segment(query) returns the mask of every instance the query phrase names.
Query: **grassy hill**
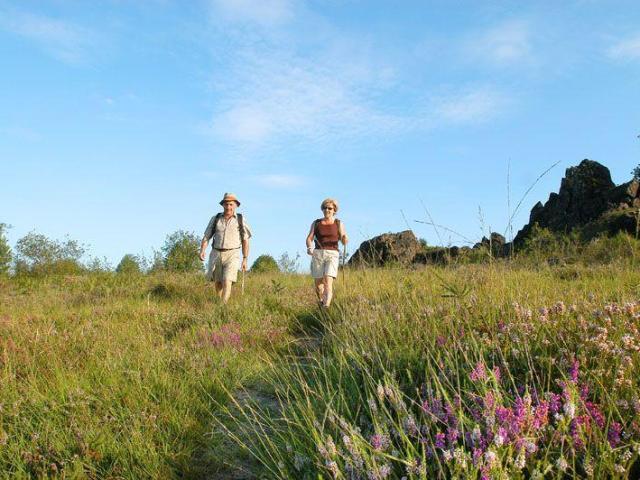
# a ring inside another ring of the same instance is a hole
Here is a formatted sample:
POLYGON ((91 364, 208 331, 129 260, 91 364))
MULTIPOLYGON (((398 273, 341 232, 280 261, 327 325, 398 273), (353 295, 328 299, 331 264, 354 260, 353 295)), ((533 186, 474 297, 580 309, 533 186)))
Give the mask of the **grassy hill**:
POLYGON ((599 266, 542 266, 533 269, 502 264, 350 271, 337 283, 336 302, 328 313, 316 310, 309 277, 294 275, 248 275, 245 296, 236 295, 229 306, 220 305, 201 276, 170 274, 124 276, 110 273, 36 278, 22 277, 0 280, 0 473, 8 477, 113 478, 477 478, 627 477, 640 453, 640 334, 640 274, 630 262, 599 266))

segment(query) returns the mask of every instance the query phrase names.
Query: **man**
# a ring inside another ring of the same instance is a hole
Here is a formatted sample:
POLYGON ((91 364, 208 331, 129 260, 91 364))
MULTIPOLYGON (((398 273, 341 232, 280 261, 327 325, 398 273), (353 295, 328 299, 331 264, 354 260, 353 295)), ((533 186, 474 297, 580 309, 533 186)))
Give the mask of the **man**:
POLYGON ((241 204, 233 193, 225 193, 223 198, 220 202, 224 210, 211 218, 206 228, 201 244, 200 259, 204 261, 209 240, 213 238, 212 248, 209 258, 209 262, 207 270, 207 278, 215 283, 215 290, 226 305, 231 293, 232 284, 237 281, 238 268, 242 268, 243 272, 247 270, 247 261, 249 253, 249 240, 251 233, 249 226, 240 214, 236 214, 236 210, 241 204), (239 254, 242 250, 242 259, 241 264, 239 254))

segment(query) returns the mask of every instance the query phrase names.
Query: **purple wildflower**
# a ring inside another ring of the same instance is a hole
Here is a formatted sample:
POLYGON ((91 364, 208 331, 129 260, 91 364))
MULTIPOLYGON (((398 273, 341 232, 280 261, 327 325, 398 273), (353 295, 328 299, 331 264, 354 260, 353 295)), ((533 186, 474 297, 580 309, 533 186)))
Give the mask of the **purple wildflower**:
POLYGON ((590 401, 585 402, 585 406, 589 414, 599 428, 603 429, 605 425, 605 418, 603 414, 597 405, 590 401))
POLYGON ((558 394, 553 393, 549 393, 548 396, 549 404, 548 402, 549 412, 552 415, 554 415, 560 411, 561 405, 561 396, 558 394))
POLYGON ((376 433, 370 437, 370 442, 375 451, 382 451, 387 448, 390 442, 388 435, 380 434, 376 433))
POLYGON ((486 373, 485 366, 482 362, 478 362, 473 370, 471 371, 470 376, 471 381, 475 382, 479 380, 485 381, 487 377, 486 373))
POLYGON ((512 415, 513 417, 512 412, 509 408, 501 406, 498 406, 495 411, 496 417, 499 423, 502 424, 508 423, 511 421, 512 415))
POLYGON ((446 414, 448 423, 458 422, 457 421, 457 417, 454 410, 453 406, 449 403, 448 402, 444 404, 444 413, 446 414))
POLYGON ((477 466, 481 460, 484 453, 482 449, 478 448, 474 448, 472 451, 472 458, 474 466, 477 466))
POLYGON ((499 427, 497 432, 493 440, 495 444, 499 447, 503 445, 507 442, 508 435, 507 430, 503 427, 499 427))
POLYGON ((569 370, 569 373, 571 381, 575 384, 577 384, 578 380, 579 370, 579 361, 576 359, 574 359, 571 366, 569 370))
POLYGON ((487 391, 483 399, 484 406, 487 411, 492 411, 495 405, 495 399, 494 395, 492 391, 487 391))
POLYGON ((441 432, 436 434, 434 446, 437 448, 444 449, 445 447, 445 434, 441 432))
POLYGON ((533 428, 537 430, 547 425, 548 421, 549 403, 543 400, 538 404, 535 408, 534 416, 532 424, 533 428))
POLYGON ((585 444, 582 438, 581 431, 581 427, 584 422, 583 418, 579 416, 573 419, 570 424, 570 431, 573 441, 573 445, 576 450, 581 450, 584 448, 585 444))
POLYGON ((446 435, 449 445, 452 446, 456 443, 459 435, 459 433, 457 429, 452 427, 448 427, 446 435))
POLYGON ((620 442, 622 429, 622 425, 620 423, 613 421, 609 426, 608 433, 607 435, 609 443, 612 448, 615 448, 620 442))

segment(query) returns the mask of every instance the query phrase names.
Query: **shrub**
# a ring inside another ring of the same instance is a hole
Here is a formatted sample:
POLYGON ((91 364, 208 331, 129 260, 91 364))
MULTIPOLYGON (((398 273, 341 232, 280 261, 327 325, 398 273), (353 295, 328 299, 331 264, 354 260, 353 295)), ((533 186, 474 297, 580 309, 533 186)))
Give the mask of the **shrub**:
POLYGON ((164 255, 164 266, 168 271, 189 272, 197 272, 203 270, 203 266, 198 256, 200 241, 195 233, 179 230, 167 236, 165 243, 161 250, 164 255))
POLYGON ((640 255, 640 241, 625 232, 621 232, 611 237, 603 236, 595 238, 585 246, 583 256, 585 263, 609 263, 616 260, 634 259, 640 255))
POLYGON ((135 255, 131 254, 127 254, 123 256, 120 262, 116 268, 116 272, 120 274, 130 275, 135 274, 140 274, 142 271, 139 258, 135 255))
POLYGON ((5 231, 9 228, 6 224, 0 222, 0 275, 6 275, 8 272, 11 264, 12 258, 11 248, 5 235, 5 231))
POLYGON ((527 257, 532 260, 537 264, 545 263, 557 263, 566 262, 573 263, 580 257, 582 244, 577 230, 569 233, 557 233, 545 228, 541 227, 536 223, 533 227, 530 234, 524 243, 523 248, 520 253, 520 257, 527 257))
POLYGON ((260 255, 254 262, 251 268, 251 272, 260 273, 280 272, 278 264, 272 256, 268 255, 260 255))
POLYGON ((299 265, 300 255, 298 252, 295 257, 290 257, 288 253, 284 252, 280 257, 278 261, 278 265, 281 271, 285 273, 294 273, 298 271, 299 265))
POLYGON ((73 240, 68 238, 63 242, 52 240, 42 234, 31 232, 16 242, 16 273, 21 274, 25 273, 39 275, 59 274, 64 275, 80 274, 84 271, 81 259, 85 251, 84 246, 73 240))

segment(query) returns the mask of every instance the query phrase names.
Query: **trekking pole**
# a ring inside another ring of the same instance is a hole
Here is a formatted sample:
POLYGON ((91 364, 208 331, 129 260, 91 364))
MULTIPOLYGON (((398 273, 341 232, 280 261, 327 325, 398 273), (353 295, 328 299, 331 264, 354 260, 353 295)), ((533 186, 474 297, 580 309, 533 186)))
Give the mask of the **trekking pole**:
POLYGON ((347 245, 343 244, 342 267, 342 273, 343 285, 345 282, 345 268, 346 250, 346 246, 347 245))
POLYGON ((242 273, 241 288, 241 293, 242 297, 244 295, 245 277, 245 271, 246 270, 242 269, 242 273))

